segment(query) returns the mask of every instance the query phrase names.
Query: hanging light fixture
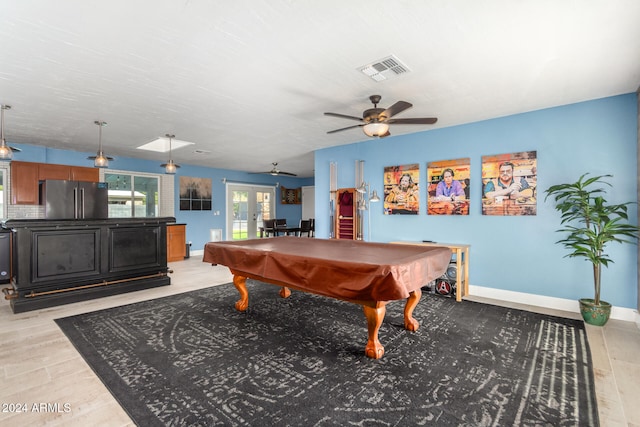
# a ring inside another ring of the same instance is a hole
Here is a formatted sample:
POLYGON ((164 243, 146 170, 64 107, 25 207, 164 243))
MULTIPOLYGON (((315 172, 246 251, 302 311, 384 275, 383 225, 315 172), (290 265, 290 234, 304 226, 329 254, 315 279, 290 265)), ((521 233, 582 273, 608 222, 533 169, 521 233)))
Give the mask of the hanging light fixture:
POLYGON ((374 121, 366 124, 363 128, 364 133, 368 136, 373 137, 380 137, 387 134, 389 130, 389 125, 386 123, 374 121))
POLYGON ((8 146, 5 139, 4 134, 4 111, 11 109, 11 105, 1 105, 0 118, 0 160, 11 160, 14 151, 18 152, 22 150, 16 148, 8 146))
POLYGON ((111 157, 104 155, 102 147, 102 128, 108 124, 103 121, 94 121, 94 125, 95 124, 99 126, 99 148, 96 156, 90 156, 87 158, 94 161, 94 167, 101 168, 107 168, 109 165, 109 161, 115 160, 111 157))
POLYGON ((169 140, 169 159, 167 163, 160 166, 165 168, 165 173, 168 174, 175 174, 177 169, 181 167, 173 162, 172 157, 172 151, 171 142, 174 137, 175 139, 175 135, 171 134, 167 134, 165 135, 169 140))

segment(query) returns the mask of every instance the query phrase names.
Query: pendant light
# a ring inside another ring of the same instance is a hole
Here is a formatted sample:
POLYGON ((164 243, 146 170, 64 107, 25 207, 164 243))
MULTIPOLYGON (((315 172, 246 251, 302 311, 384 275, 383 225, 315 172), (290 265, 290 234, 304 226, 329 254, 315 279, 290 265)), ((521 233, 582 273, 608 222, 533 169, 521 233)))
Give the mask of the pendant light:
POLYGON ((167 134, 165 135, 169 140, 169 159, 167 163, 160 166, 165 168, 165 173, 168 174, 175 174, 177 169, 181 167, 173 162, 172 157, 172 149, 171 142, 174 137, 175 139, 175 135, 171 134, 167 134))
POLYGON ((94 125, 95 124, 99 126, 99 148, 96 156, 90 156, 87 158, 94 161, 94 167, 101 168, 108 168, 109 164, 109 161, 114 160, 112 157, 106 156, 104 155, 102 147, 102 128, 108 124, 104 121, 94 121, 94 125))
POLYGON ((1 105, 0 116, 0 160, 11 160, 14 151, 19 152, 20 150, 16 148, 8 146, 5 139, 4 134, 4 114, 5 110, 11 109, 11 105, 1 105))

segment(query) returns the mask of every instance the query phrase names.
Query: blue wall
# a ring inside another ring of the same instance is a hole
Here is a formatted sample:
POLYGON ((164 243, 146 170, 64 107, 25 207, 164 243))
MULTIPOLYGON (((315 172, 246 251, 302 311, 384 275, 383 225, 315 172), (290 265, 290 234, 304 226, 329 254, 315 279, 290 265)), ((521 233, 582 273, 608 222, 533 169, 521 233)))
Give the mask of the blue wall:
MULTIPOLYGON (((274 176, 263 174, 251 174, 239 171, 202 167, 182 164, 175 176, 176 190, 174 195, 176 208, 175 215, 177 223, 186 223, 187 240, 192 242, 192 251, 201 250, 210 237, 209 229, 223 229, 223 240, 226 233, 225 190, 224 177, 230 182, 237 182, 270 185, 278 183, 287 188, 294 188, 314 185, 314 178, 301 178, 282 176, 274 176), (213 207, 212 211, 180 211, 178 190, 179 176, 212 178, 213 207), (219 211, 221 215, 214 215, 214 211, 219 211)), ((14 160, 92 167, 92 161, 87 160, 87 156, 96 154, 52 149, 36 146, 10 143, 23 151, 14 154, 14 160)), ((159 167, 159 162, 129 158, 119 157, 110 163, 110 169, 135 172, 158 173, 163 173, 163 168, 159 167)), ((280 188, 276 192, 276 205, 275 209, 277 218, 286 218, 288 224, 298 224, 302 214, 301 205, 285 205, 280 203, 280 188)))
MULTIPOLYGON (((420 163, 420 214, 416 216, 396 215, 383 215, 382 203, 372 204, 371 217, 372 240, 383 242, 399 240, 431 240, 450 243, 471 244, 470 267, 470 283, 474 285, 570 299, 593 296, 592 268, 585 260, 564 258, 567 251, 555 243, 561 236, 557 232, 560 217, 550 201, 544 202, 544 190, 555 184, 575 181, 582 173, 613 174, 613 189, 608 198, 611 203, 637 201, 637 97, 635 93, 468 124, 319 150, 315 153, 316 236, 329 237, 329 163, 337 162, 338 188, 354 187, 355 160, 364 160, 365 178, 381 196, 384 166, 420 163), (483 216, 481 212, 481 156, 519 152, 537 150, 538 197, 537 216, 483 216), (471 158, 471 205, 469 216, 440 216, 426 215, 426 162, 461 158, 471 158)), ((635 308, 637 297, 637 246, 614 244, 607 248, 615 263, 603 271, 602 298, 617 306, 635 308)), ((635 224, 637 211, 634 204, 629 214, 635 224)))

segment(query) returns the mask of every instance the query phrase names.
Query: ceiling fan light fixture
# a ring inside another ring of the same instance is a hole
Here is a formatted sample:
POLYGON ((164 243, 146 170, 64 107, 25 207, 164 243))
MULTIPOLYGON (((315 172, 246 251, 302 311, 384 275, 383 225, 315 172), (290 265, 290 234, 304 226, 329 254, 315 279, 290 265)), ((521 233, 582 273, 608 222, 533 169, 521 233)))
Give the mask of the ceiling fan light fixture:
POLYGON ((379 137, 386 134, 389 130, 389 125, 385 123, 377 122, 372 122, 363 126, 363 130, 366 135, 370 137, 379 137))

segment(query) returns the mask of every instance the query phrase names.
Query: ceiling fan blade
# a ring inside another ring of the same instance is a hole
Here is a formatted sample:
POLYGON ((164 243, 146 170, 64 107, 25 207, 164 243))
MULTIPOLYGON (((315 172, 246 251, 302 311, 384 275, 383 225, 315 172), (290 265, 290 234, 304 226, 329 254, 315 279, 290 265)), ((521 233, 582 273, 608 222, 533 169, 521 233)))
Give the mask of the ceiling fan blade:
POLYGON ((346 115, 337 113, 325 112, 324 115, 353 120, 359 121, 363 121, 363 118, 359 117, 346 115))
POLYGON ((270 171, 252 172, 249 172, 249 174, 266 174, 275 176, 282 175, 293 176, 297 176, 297 174, 287 172, 283 171, 272 171, 274 170, 270 171))
POLYGON ((256 174, 268 174, 273 176, 284 175, 293 176, 297 176, 296 174, 282 171, 278 169, 278 162, 274 162, 272 163, 273 167, 270 171, 256 172, 251 172, 249 173, 256 174))
POLYGON ((391 124, 433 124, 437 122, 437 118, 403 118, 399 119, 394 119, 386 120, 386 123, 391 124))
POLYGON ((343 128, 337 129, 330 131, 326 132, 329 134, 338 132, 350 129, 364 126, 364 123, 362 124, 350 126, 343 128))
POLYGON ((398 101, 390 107, 383 111, 380 115, 386 117, 386 119, 389 119, 397 114, 406 110, 407 109, 411 108, 413 105, 410 103, 403 101, 398 101))

